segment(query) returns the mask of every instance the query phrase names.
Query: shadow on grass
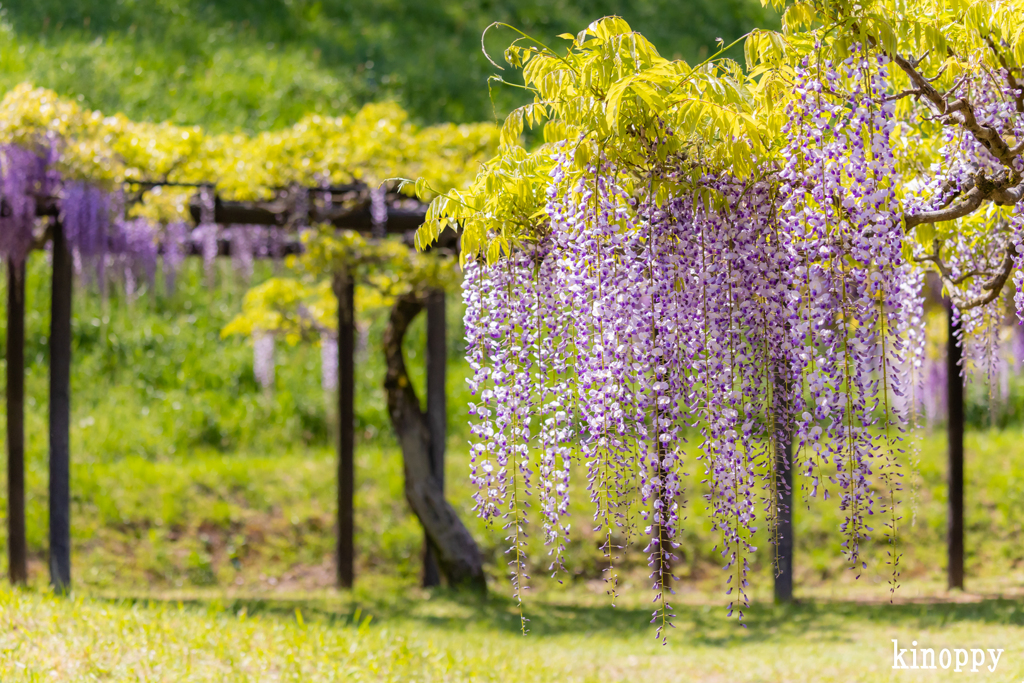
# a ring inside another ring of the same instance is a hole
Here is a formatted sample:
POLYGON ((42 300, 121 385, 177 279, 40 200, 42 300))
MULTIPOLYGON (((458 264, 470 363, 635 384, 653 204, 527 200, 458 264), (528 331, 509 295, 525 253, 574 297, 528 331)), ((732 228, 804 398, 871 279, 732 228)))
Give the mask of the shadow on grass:
MULTIPOLYGON (((745 611, 744 628, 726 614, 724 607, 680 605, 674 609, 675 632, 685 633, 686 644, 717 646, 813 636, 816 640, 846 641, 854 623, 864 626, 924 629, 938 629, 958 623, 1024 626, 1024 600, 988 599, 970 603, 933 601, 910 604, 870 604, 836 601, 809 601, 788 605, 755 604, 745 611)), ((322 621, 337 627, 357 626, 371 616, 373 624, 402 623, 452 631, 487 631, 514 634, 521 632, 520 612, 514 601, 502 596, 479 597, 436 588, 427 598, 357 591, 322 597, 296 598, 247 597, 178 599, 155 597, 101 599, 125 605, 184 605, 211 613, 241 613, 279 619, 294 619, 298 609, 306 621, 322 621)), ((585 636, 652 637, 651 610, 629 607, 557 604, 537 600, 524 607, 528 630, 535 636, 585 636)))

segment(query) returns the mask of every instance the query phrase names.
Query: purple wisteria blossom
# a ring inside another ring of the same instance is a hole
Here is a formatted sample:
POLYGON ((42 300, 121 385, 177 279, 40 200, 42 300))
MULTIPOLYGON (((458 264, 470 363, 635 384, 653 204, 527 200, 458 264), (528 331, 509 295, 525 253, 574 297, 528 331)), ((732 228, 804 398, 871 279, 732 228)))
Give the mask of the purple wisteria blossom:
POLYGON ((386 185, 381 185, 370 190, 370 210, 373 236, 380 238, 384 237, 388 220, 388 209, 386 201, 387 189, 386 185))
POLYGON ((338 352, 337 337, 327 332, 321 332, 320 348, 321 352, 321 382, 323 390, 329 392, 336 390, 338 379, 338 352))
POLYGON ((0 150, 0 192, 4 206, 0 214, 0 256, 16 262, 23 262, 31 249, 34 239, 33 231, 36 219, 36 196, 41 193, 46 176, 46 158, 16 145, 4 145, 0 150))
POLYGON ((552 549, 551 571, 558 569, 569 530, 565 520, 573 462, 584 473, 614 593, 614 562, 637 530, 642 535, 658 606, 653 618, 662 629, 669 622, 672 568, 682 529, 683 463, 689 456, 704 464, 705 501, 717 530, 732 612, 746 609, 752 542, 762 514, 775 541, 781 482, 774 472, 779 461, 807 476, 810 496, 836 494, 844 514, 845 553, 852 567, 861 568, 860 550, 878 508, 872 478, 885 482, 884 524, 892 535, 899 517, 895 504, 900 479, 896 458, 914 403, 904 398, 921 382, 923 354, 921 277, 904 259, 896 163, 889 140, 895 128, 895 104, 886 100, 889 64, 857 54, 840 64, 796 70, 797 98, 789 113, 782 167, 773 177, 752 180, 706 175, 681 194, 658 201, 623 180, 631 176, 605 158, 595 159, 587 173, 569 176, 570 146, 554 147, 544 223, 535 238, 522 240, 495 262, 470 261, 464 279, 466 339, 473 378, 471 472, 480 516, 505 520, 514 589, 518 597, 526 579, 527 497, 536 496, 545 541, 552 549), (820 97, 835 77, 855 85, 844 101, 820 97), (793 443, 792 463, 782 446, 793 443), (634 512, 643 523, 633 530, 634 512))
POLYGON ((190 229, 184 221, 175 221, 167 224, 164 229, 163 250, 163 256, 162 260, 164 269, 165 285, 168 292, 173 292, 177 275, 186 256, 186 248, 188 243, 190 229))
POLYGON ((275 338, 272 333, 254 332, 253 337, 253 346, 254 352, 253 369, 255 377, 258 383, 264 390, 269 391, 273 388, 275 376, 275 338))

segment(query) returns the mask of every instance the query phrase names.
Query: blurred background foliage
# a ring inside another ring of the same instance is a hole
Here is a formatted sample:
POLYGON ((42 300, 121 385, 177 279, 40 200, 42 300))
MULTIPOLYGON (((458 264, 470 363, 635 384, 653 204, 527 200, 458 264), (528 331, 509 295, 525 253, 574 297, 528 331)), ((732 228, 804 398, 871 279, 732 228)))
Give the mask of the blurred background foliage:
MULTIPOLYGON (((163 589, 187 586, 228 586, 253 590, 310 589, 331 586, 335 495, 334 394, 321 389, 321 356, 316 344, 277 342, 274 390, 265 392, 254 379, 252 342, 243 336, 221 337, 222 328, 239 312, 248 287, 280 274, 280 266, 259 261, 251 284, 220 260, 212 287, 199 259, 189 259, 170 292, 159 278, 130 301, 114 286, 103 296, 80 280, 76 286, 73 352, 72 486, 74 559, 77 585, 90 589, 163 589)), ((402 459, 388 422, 382 384, 385 368, 379 346, 387 312, 376 289, 357 289, 357 541, 360 576, 389 577, 406 586, 418 581, 423 533, 404 501, 402 459)), ((1014 445, 1024 417, 1024 376, 1010 371, 997 384, 996 424, 1014 431, 985 431, 992 421, 987 385, 977 377, 969 391, 968 564, 974 578, 1024 570, 1024 554, 1018 541, 1023 523, 1024 459, 1014 445)), ((48 255, 36 252, 30 259, 27 284, 26 355, 27 512, 32 581, 45 585, 49 289, 48 255)), ((909 452, 903 514, 916 528, 904 530, 905 576, 935 581, 942 566, 945 503, 943 405, 936 405, 920 449, 909 452)), ((458 293, 449 296, 449 405, 448 496, 485 550, 495 579, 503 573, 504 530, 486 527, 475 515, 468 476, 468 369, 462 339, 458 293)), ((797 511, 798 573, 802 587, 852 579, 838 554, 840 515, 834 505, 810 499, 797 511)), ((586 478, 577 470, 571 514, 575 534, 567 554, 568 584, 602 585, 604 561, 587 507, 586 478)), ((713 588, 721 579, 714 551, 715 537, 699 496, 690 496, 679 574, 687 583, 713 588)), ((421 315, 407 335, 405 348, 414 385, 424 396, 424 321, 421 315)), ((624 586, 645 586, 646 560, 633 541, 622 567, 624 586)), ((870 583, 883 591, 888 572, 882 535, 870 542, 870 583)), ((545 577, 550 560, 537 532, 530 552, 532 576, 545 577)), ((771 579, 770 547, 762 537, 753 566, 762 584, 771 579)), ((929 363, 941 368, 942 325, 933 324, 929 363)), ((0 339, 5 335, 6 281, 0 284, 0 339)), ((692 452, 686 466, 692 482, 700 480, 702 465, 692 452)), ((6 496, 0 496, 0 519, 6 515, 6 496)), ((941 392, 940 376, 930 391, 941 392)))
MULTIPOLYGON (((221 337, 224 326, 240 312, 248 287, 284 273, 283 264, 257 260, 251 282, 234 271, 228 258, 216 261, 212 284, 200 258, 185 261, 171 290, 160 273, 129 300, 120 285, 110 285, 104 295, 82 278, 76 279, 73 337, 71 442, 73 527, 76 580, 85 586, 202 585, 244 578, 251 586, 298 569, 312 586, 332 582, 335 414, 336 392, 321 388, 321 352, 316 344, 276 342, 274 387, 265 391, 254 377, 252 340, 242 336, 221 337)), ((392 438, 382 386, 385 368, 379 346, 387 309, 377 289, 357 287, 356 426, 360 457, 358 505, 362 527, 360 555, 364 564, 410 578, 418 569, 422 532, 404 503, 401 456, 392 438)), ((26 292, 26 438, 27 528, 32 580, 44 580, 47 539, 47 430, 50 287, 49 253, 35 251, 28 260, 26 292)), ((468 368, 462 357, 459 294, 449 300, 449 387, 452 441, 464 442, 467 434, 468 368)), ((425 331, 422 316, 407 333, 406 349, 411 379, 422 397, 425 389, 425 331)), ((0 284, 0 339, 6 338, 6 276, 0 284)), ((6 517, 7 496, 0 494, 0 521, 6 517)), ((6 357, 0 363, 0 391, 6 379, 6 357)), ((0 491, 6 491, 5 468, 0 473, 0 491)), ((6 525, 0 525, 0 545, 6 543, 6 525)), ((6 571, 6 552, 0 558, 0 572, 6 571)), ((7 404, 0 400, 0 425, 7 404)), ((454 477, 465 479, 462 466, 454 477)))
MULTIPOLYGON (((276 381, 272 392, 263 391, 253 375, 253 347, 249 337, 222 337, 222 329, 239 313, 250 284, 234 271, 226 258, 215 263, 214 284, 211 288, 200 259, 187 259, 171 291, 165 288, 159 273, 155 285, 147 285, 130 301, 119 285, 109 286, 106 295, 78 280, 73 323, 73 412, 72 441, 81 458, 100 456, 107 461, 134 455, 149 460, 200 453, 244 451, 250 454, 283 454, 313 446, 330 446, 334 395, 321 389, 321 353, 315 344, 275 344, 276 381)), ((26 430, 29 450, 45 457, 48 384, 50 273, 48 254, 36 252, 29 259, 26 301, 26 430)), ((386 311, 376 290, 360 288, 357 300, 359 332, 358 346, 357 427, 361 436, 371 439, 390 429, 383 391, 384 361, 378 350, 386 311)), ((454 369, 449 380, 453 409, 462 413, 462 420, 453 416, 453 423, 465 424, 467 393, 456 292, 451 307, 449 356, 454 369)), ((421 396, 425 370, 422 365, 425 336, 421 320, 409 332, 406 349, 421 396)), ((268 280, 281 266, 258 260, 252 283, 268 280)), ((2 288, 0 339, 6 336, 6 276, 2 288)))
MULTIPOLYGON (((76 582, 91 587, 211 585, 316 587, 330 585, 334 494, 333 396, 321 389, 320 351, 312 344, 276 345, 276 387, 267 393, 254 380, 252 342, 238 335, 222 339, 221 330, 240 310, 247 289, 281 272, 271 263, 258 263, 252 282, 243 282, 223 261, 211 287, 198 259, 189 259, 174 291, 149 286, 130 302, 116 286, 105 295, 79 284, 75 294, 72 447, 76 582)), ((420 123, 490 120, 520 101, 520 91, 498 87, 493 108, 485 79, 495 71, 479 50, 482 29, 492 20, 506 21, 554 44, 557 33, 575 31, 601 15, 619 13, 670 56, 696 60, 714 50, 715 38, 734 38, 755 25, 772 25, 756 0, 521 1, 470 0, 442 3, 345 0, 19 0, 0 4, 0 91, 27 79, 107 113, 120 111, 135 119, 204 125, 213 132, 273 130, 289 125, 308 113, 350 113, 365 102, 395 99, 420 123)), ((358 442, 357 542, 361 573, 371 571, 415 583, 423 535, 402 499, 402 460, 391 435, 381 386, 385 367, 378 347, 386 312, 365 292, 360 297, 356 415, 358 442)), ((1023 464, 1010 447, 1017 437, 1009 433, 973 436, 968 448, 974 465, 995 463, 996 476, 969 478, 968 560, 972 571, 1020 571, 1024 564, 1020 547, 1023 464)), ((35 253, 29 263, 26 325, 28 526, 33 582, 45 583, 49 269, 46 253, 35 253)), ((467 400, 458 294, 449 298, 449 496, 486 550, 494 573, 503 569, 501 529, 487 531, 473 515, 467 471, 467 400)), ((944 519, 942 406, 936 405, 906 513, 918 524, 908 576, 940 568, 944 519)), ((816 506, 814 513, 798 513, 799 581, 825 581, 840 574, 836 509, 816 506)), ((998 410, 990 411, 988 387, 972 383, 968 407, 969 423, 979 428, 1024 424, 1024 377, 1010 372, 1000 375, 998 410)), ((720 581, 709 523, 694 500, 680 571, 684 579, 720 581)), ((584 530, 568 551, 574 581, 601 583, 602 557, 583 506, 573 512, 573 527, 584 530)), ((422 397, 424 333, 420 318, 406 337, 410 371, 422 397)), ((638 584, 646 584, 642 553, 633 553, 623 569, 638 584)), ((497 61, 513 34, 489 32, 486 46, 497 61)), ((871 582, 885 585, 884 545, 877 546, 871 582)), ((754 562, 764 582, 771 576, 766 542, 754 562)), ((531 571, 541 577, 549 559, 537 546, 531 571)), ((5 286, 0 283, 0 337, 5 336, 5 286)), ((940 320, 930 363, 940 368, 940 320)), ((575 500, 587 499, 580 485, 575 500)))
MULTIPOLYGON (((281 272, 271 264, 259 263, 252 282, 243 282, 221 262, 215 286, 209 286, 197 259, 191 259, 172 293, 158 284, 129 302, 117 286, 104 295, 79 283, 75 292, 72 445, 76 574, 86 586, 118 581, 202 583, 283 575, 287 568, 330 562, 331 534, 333 398, 320 387, 320 351, 313 345, 276 344, 276 387, 267 393, 255 382, 251 341, 242 337, 221 338, 221 330, 240 311, 247 288, 281 272)), ((0 92, 26 80, 108 114, 120 112, 135 120, 204 125, 211 133, 281 130, 309 114, 351 114, 368 102, 397 101, 421 124, 499 120, 524 98, 522 91, 497 86, 491 99, 486 78, 496 71, 481 52, 481 33, 491 21, 505 21, 556 45, 556 34, 576 31, 601 15, 620 13, 672 56, 698 59, 714 51, 717 38, 731 39, 766 21, 758 0, 633 1, 471 0, 441 3, 376 0, 0 0, 0 92)), ((422 533, 402 501, 401 461, 390 432, 381 385, 385 368, 378 348, 385 312, 364 292, 360 297, 356 417, 360 447, 360 561, 409 577, 418 570, 422 533)), ((42 580, 45 555, 49 296, 48 255, 36 252, 29 263, 26 326, 26 411, 29 536, 34 578, 42 580)), ((467 393, 458 294, 450 297, 449 392, 453 492, 468 519, 472 517, 464 467, 467 393)), ((422 394, 424 333, 419 319, 406 337, 410 371, 422 394)), ((486 47, 496 62, 515 35, 505 29, 488 32, 486 47)), ((494 553, 501 543, 492 538, 484 543, 494 553)))
MULTIPOLYGON (((600 16, 619 14, 662 49, 665 56, 695 60, 714 52, 716 39, 733 40, 755 26, 771 27, 779 21, 756 0, 617 0, 456 0, 440 3, 403 0, 45 0, 9 0, 0 5, 0 90, 26 80, 81 99, 84 105, 108 113, 120 111, 135 119, 203 125, 215 132, 268 130, 292 124, 305 113, 344 114, 371 100, 397 99, 420 123, 490 121, 523 100, 523 92, 507 87, 496 87, 493 107, 488 95, 487 78, 496 71, 480 51, 482 32, 491 21, 507 22, 554 46, 560 33, 575 32, 600 16)), ((486 47, 496 62, 515 35, 501 28, 487 33, 486 47)))

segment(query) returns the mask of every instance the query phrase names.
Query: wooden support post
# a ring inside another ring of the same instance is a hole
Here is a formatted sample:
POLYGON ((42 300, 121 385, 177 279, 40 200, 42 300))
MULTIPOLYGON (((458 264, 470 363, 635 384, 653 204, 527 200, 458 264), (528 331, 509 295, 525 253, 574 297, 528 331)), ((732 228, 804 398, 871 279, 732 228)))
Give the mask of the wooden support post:
POLYGON ((957 339, 960 324, 954 317, 952 308, 947 300, 946 304, 948 316, 947 371, 948 453, 948 524, 947 531, 948 553, 948 588, 964 589, 964 387, 961 372, 962 351, 957 339))
POLYGON ((793 529, 793 480, 792 439, 787 435, 784 442, 778 441, 775 468, 775 475, 779 494, 777 515, 778 535, 776 548, 777 558, 777 566, 774 587, 774 598, 777 603, 793 603, 793 559, 795 547, 793 529))
MULTIPOLYGON (((445 294, 443 290, 434 290, 427 296, 426 311, 427 340, 426 347, 427 379, 427 420, 430 436, 430 458, 431 474, 437 479, 442 495, 444 490, 444 474, 447 418, 446 391, 446 366, 447 354, 445 294)), ((423 586, 428 587, 440 585, 440 573, 434 553, 425 536, 424 545, 423 586)))
POLYGON ((354 282, 348 273, 335 275, 334 288, 338 303, 338 462, 337 583, 340 588, 352 588, 354 581, 354 378, 354 343, 355 339, 354 304, 354 282))
POLYGON ((59 222, 55 222, 53 228, 52 286, 50 347, 49 460, 49 546, 51 583, 57 593, 66 594, 71 588, 70 491, 70 374, 72 343, 71 329, 72 311, 72 260, 63 227, 59 222))
POLYGON ((27 580, 27 553, 25 523, 24 464, 24 344, 25 280, 26 270, 25 263, 8 262, 8 293, 6 359, 7 382, 6 387, 8 472, 8 541, 9 575, 12 584, 25 584, 27 580))

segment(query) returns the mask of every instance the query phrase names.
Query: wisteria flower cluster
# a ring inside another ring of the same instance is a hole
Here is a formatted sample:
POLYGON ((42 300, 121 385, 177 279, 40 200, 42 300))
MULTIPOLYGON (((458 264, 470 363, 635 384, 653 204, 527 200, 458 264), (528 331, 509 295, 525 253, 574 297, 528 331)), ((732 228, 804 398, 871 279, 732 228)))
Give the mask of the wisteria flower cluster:
POLYGON ((35 242, 36 214, 35 194, 49 190, 53 183, 52 172, 48 171, 48 155, 40 155, 16 145, 4 145, 0 150, 0 194, 3 198, 4 210, 0 211, 0 256, 15 262, 23 262, 35 242))
MULTIPOLYGON (((951 226, 938 230, 930 228, 917 241, 925 243, 915 248, 915 260, 930 263, 940 272, 945 293, 949 294, 957 341, 963 348, 962 376, 971 370, 987 382, 993 406, 1002 361, 999 346, 1002 330, 1006 323, 1006 301, 1008 289, 994 286, 993 276, 1003 270, 1003 260, 1012 259, 1015 310, 1019 319, 1024 319, 1024 206, 990 206, 969 220, 994 225, 993 230, 967 231, 951 226)), ((999 178, 1007 172, 1024 173, 1024 161, 1017 155, 1008 167, 974 136, 964 135, 952 127, 942 130, 942 142, 926 178, 907 199, 908 208, 915 211, 933 211, 948 205, 987 178, 999 178)), ((972 113, 978 124, 1008 139, 1024 140, 1024 112, 1018 103, 1024 95, 1012 74, 1005 67, 992 71, 982 71, 969 83, 972 113)), ((950 95, 962 94, 968 86, 962 80, 950 95)))
POLYGON ((253 372, 258 384, 266 391, 270 391, 274 387, 275 371, 275 338, 273 334, 267 333, 255 333, 253 337, 254 357, 253 372))
POLYGON ((43 155, 13 144, 0 147, 0 194, 4 203, 0 215, 0 257, 22 263, 31 250, 43 237, 46 222, 38 217, 40 199, 54 198, 69 246, 83 275, 105 290, 109 276, 122 282, 128 298, 133 298, 143 283, 153 284, 161 257, 168 290, 173 288, 175 277, 185 257, 192 252, 201 255, 210 278, 214 260, 227 244, 235 270, 246 279, 252 277, 254 257, 281 257, 283 244, 278 230, 254 225, 221 226, 215 222, 213 189, 209 185, 199 188, 200 220, 194 229, 182 220, 161 224, 144 217, 129 217, 123 192, 78 180, 63 181, 53 169, 58 144, 51 141, 43 155))
POLYGON ((797 95, 790 109, 782 167, 757 179, 705 174, 696 185, 666 199, 627 189, 631 171, 601 157, 585 175, 568 175, 572 146, 564 142, 554 154, 542 229, 491 264, 476 259, 467 264, 464 288, 466 334, 473 377, 472 476, 478 487, 477 509, 485 519, 502 518, 509 533, 512 580, 517 597, 527 581, 528 498, 536 495, 539 520, 557 570, 569 531, 566 519, 573 462, 582 469, 609 566, 620 553, 621 537, 643 539, 656 595, 659 633, 672 616, 668 596, 683 520, 683 460, 697 457, 705 466, 704 497, 718 533, 732 611, 741 615, 750 602, 747 593, 753 535, 764 517, 774 540, 782 483, 778 469, 791 467, 807 477, 811 496, 835 497, 846 515, 844 551, 852 567, 862 568, 861 547, 881 504, 891 536, 896 532, 897 461, 907 402, 894 402, 912 385, 907 335, 920 324, 920 276, 904 261, 894 158, 889 140, 894 129, 893 104, 885 100, 889 64, 857 54, 844 62, 797 69, 797 95), (856 84, 845 99, 822 96, 839 79, 856 84), (885 502, 875 501, 873 476, 886 483, 885 502), (632 509, 644 520, 640 529, 631 529, 632 509))

